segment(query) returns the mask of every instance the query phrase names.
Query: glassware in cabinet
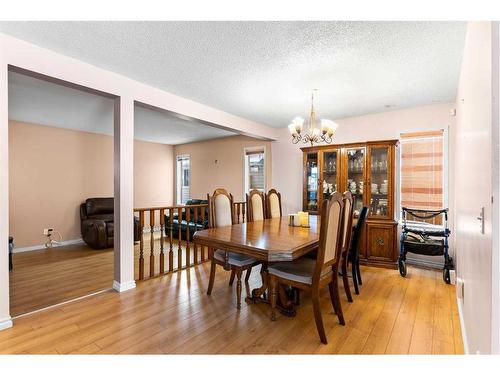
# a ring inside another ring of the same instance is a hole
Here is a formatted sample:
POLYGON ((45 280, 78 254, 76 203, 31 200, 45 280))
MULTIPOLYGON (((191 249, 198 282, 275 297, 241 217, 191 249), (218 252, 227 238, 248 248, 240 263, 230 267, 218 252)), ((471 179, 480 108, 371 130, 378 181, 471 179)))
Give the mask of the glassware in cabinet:
POLYGON ((338 190, 337 184, 339 153, 337 149, 332 151, 324 151, 322 155, 322 170, 321 187, 323 199, 328 199, 332 194, 338 190))
POLYGON ((373 217, 388 217, 390 214, 389 210, 390 178, 390 170, 389 166, 390 162, 390 148, 383 146, 381 147, 374 147, 370 148, 370 190, 369 211, 369 215, 373 217))
POLYGON ((353 210, 354 218, 358 216, 364 204, 365 184, 365 155, 366 151, 364 147, 359 148, 351 148, 346 150, 347 160, 347 188, 353 196, 354 200, 354 212, 353 210))
POLYGON ((308 153, 306 157, 306 179, 305 183, 306 187, 305 195, 304 210, 311 211, 317 211, 318 207, 318 188, 319 174, 318 153, 308 153))

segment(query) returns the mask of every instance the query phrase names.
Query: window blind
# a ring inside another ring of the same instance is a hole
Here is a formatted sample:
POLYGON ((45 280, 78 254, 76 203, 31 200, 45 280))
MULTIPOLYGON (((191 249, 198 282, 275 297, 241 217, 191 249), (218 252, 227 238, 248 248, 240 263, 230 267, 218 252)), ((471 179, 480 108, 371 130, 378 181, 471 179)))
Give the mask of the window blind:
MULTIPOLYGON (((443 130, 435 131, 401 134, 401 206, 409 208, 429 210, 435 210, 442 209, 444 205, 444 176, 443 172, 444 158, 444 134, 443 130)), ((434 220, 429 220, 433 224, 441 224, 441 218, 439 217, 434 220)))

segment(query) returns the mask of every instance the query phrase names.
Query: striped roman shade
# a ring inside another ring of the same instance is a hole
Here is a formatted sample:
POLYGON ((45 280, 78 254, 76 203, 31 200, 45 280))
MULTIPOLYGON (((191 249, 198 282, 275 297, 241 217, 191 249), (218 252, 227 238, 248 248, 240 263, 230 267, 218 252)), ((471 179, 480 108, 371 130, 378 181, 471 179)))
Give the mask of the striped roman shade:
MULTIPOLYGON (((444 154, 444 147, 443 130, 401 134, 401 206, 414 209, 435 210, 443 208, 444 202, 443 192, 444 180, 443 176, 444 154)), ((434 224, 441 224, 441 218, 438 217, 435 221, 429 220, 434 224)))

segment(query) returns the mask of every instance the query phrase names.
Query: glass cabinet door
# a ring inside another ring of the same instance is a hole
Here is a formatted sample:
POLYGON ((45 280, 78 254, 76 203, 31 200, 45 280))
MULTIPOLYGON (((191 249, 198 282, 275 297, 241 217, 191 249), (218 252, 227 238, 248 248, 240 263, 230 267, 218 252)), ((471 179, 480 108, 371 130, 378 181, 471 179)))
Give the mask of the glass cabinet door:
POLYGON ((305 205, 304 210, 311 211, 317 211, 318 207, 318 186, 319 176, 318 153, 308 153, 306 157, 306 188, 305 205))
POLYGON ((322 173, 321 184, 320 188, 323 195, 323 199, 328 199, 330 196, 332 194, 338 190, 337 183, 339 154, 338 150, 333 150, 323 152, 322 173))
POLYGON ((389 203, 388 199, 390 186, 389 182, 390 178, 389 169, 390 171, 389 158, 389 147, 372 147, 370 150, 370 191, 369 214, 370 216, 383 217, 389 216, 389 203))
POLYGON ((353 211, 354 217, 358 217, 361 210, 364 204, 365 182, 365 147, 361 148, 347 149, 347 188, 353 196, 354 202, 354 209, 353 211))

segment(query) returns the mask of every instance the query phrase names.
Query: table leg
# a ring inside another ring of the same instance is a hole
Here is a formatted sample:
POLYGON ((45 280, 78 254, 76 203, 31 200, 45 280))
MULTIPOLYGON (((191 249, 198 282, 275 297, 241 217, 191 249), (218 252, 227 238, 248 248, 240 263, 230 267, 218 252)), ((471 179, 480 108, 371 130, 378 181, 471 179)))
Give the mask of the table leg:
POLYGON ((293 293, 292 288, 281 285, 278 286, 279 297, 277 307, 280 312, 284 315, 291 317, 296 315, 295 302, 294 304, 293 293))
POLYGON ((268 288, 268 284, 267 269, 268 265, 267 262, 263 262, 261 267, 261 271, 260 272, 262 280, 262 284, 259 288, 253 289, 251 293, 252 297, 247 297, 246 300, 247 303, 254 302, 258 302, 260 301, 269 303, 268 298, 267 300, 266 292, 268 288))
MULTIPOLYGON (((267 294, 268 286, 268 280, 267 263, 263 263, 261 269, 262 285, 258 288, 252 290, 251 297, 248 297, 244 300, 248 303, 256 303, 261 302, 269 304, 270 302, 267 294)), ((296 316, 295 305, 289 297, 283 286, 279 286, 278 289, 279 293, 279 297, 277 307, 280 312, 284 315, 289 316, 296 316)))

